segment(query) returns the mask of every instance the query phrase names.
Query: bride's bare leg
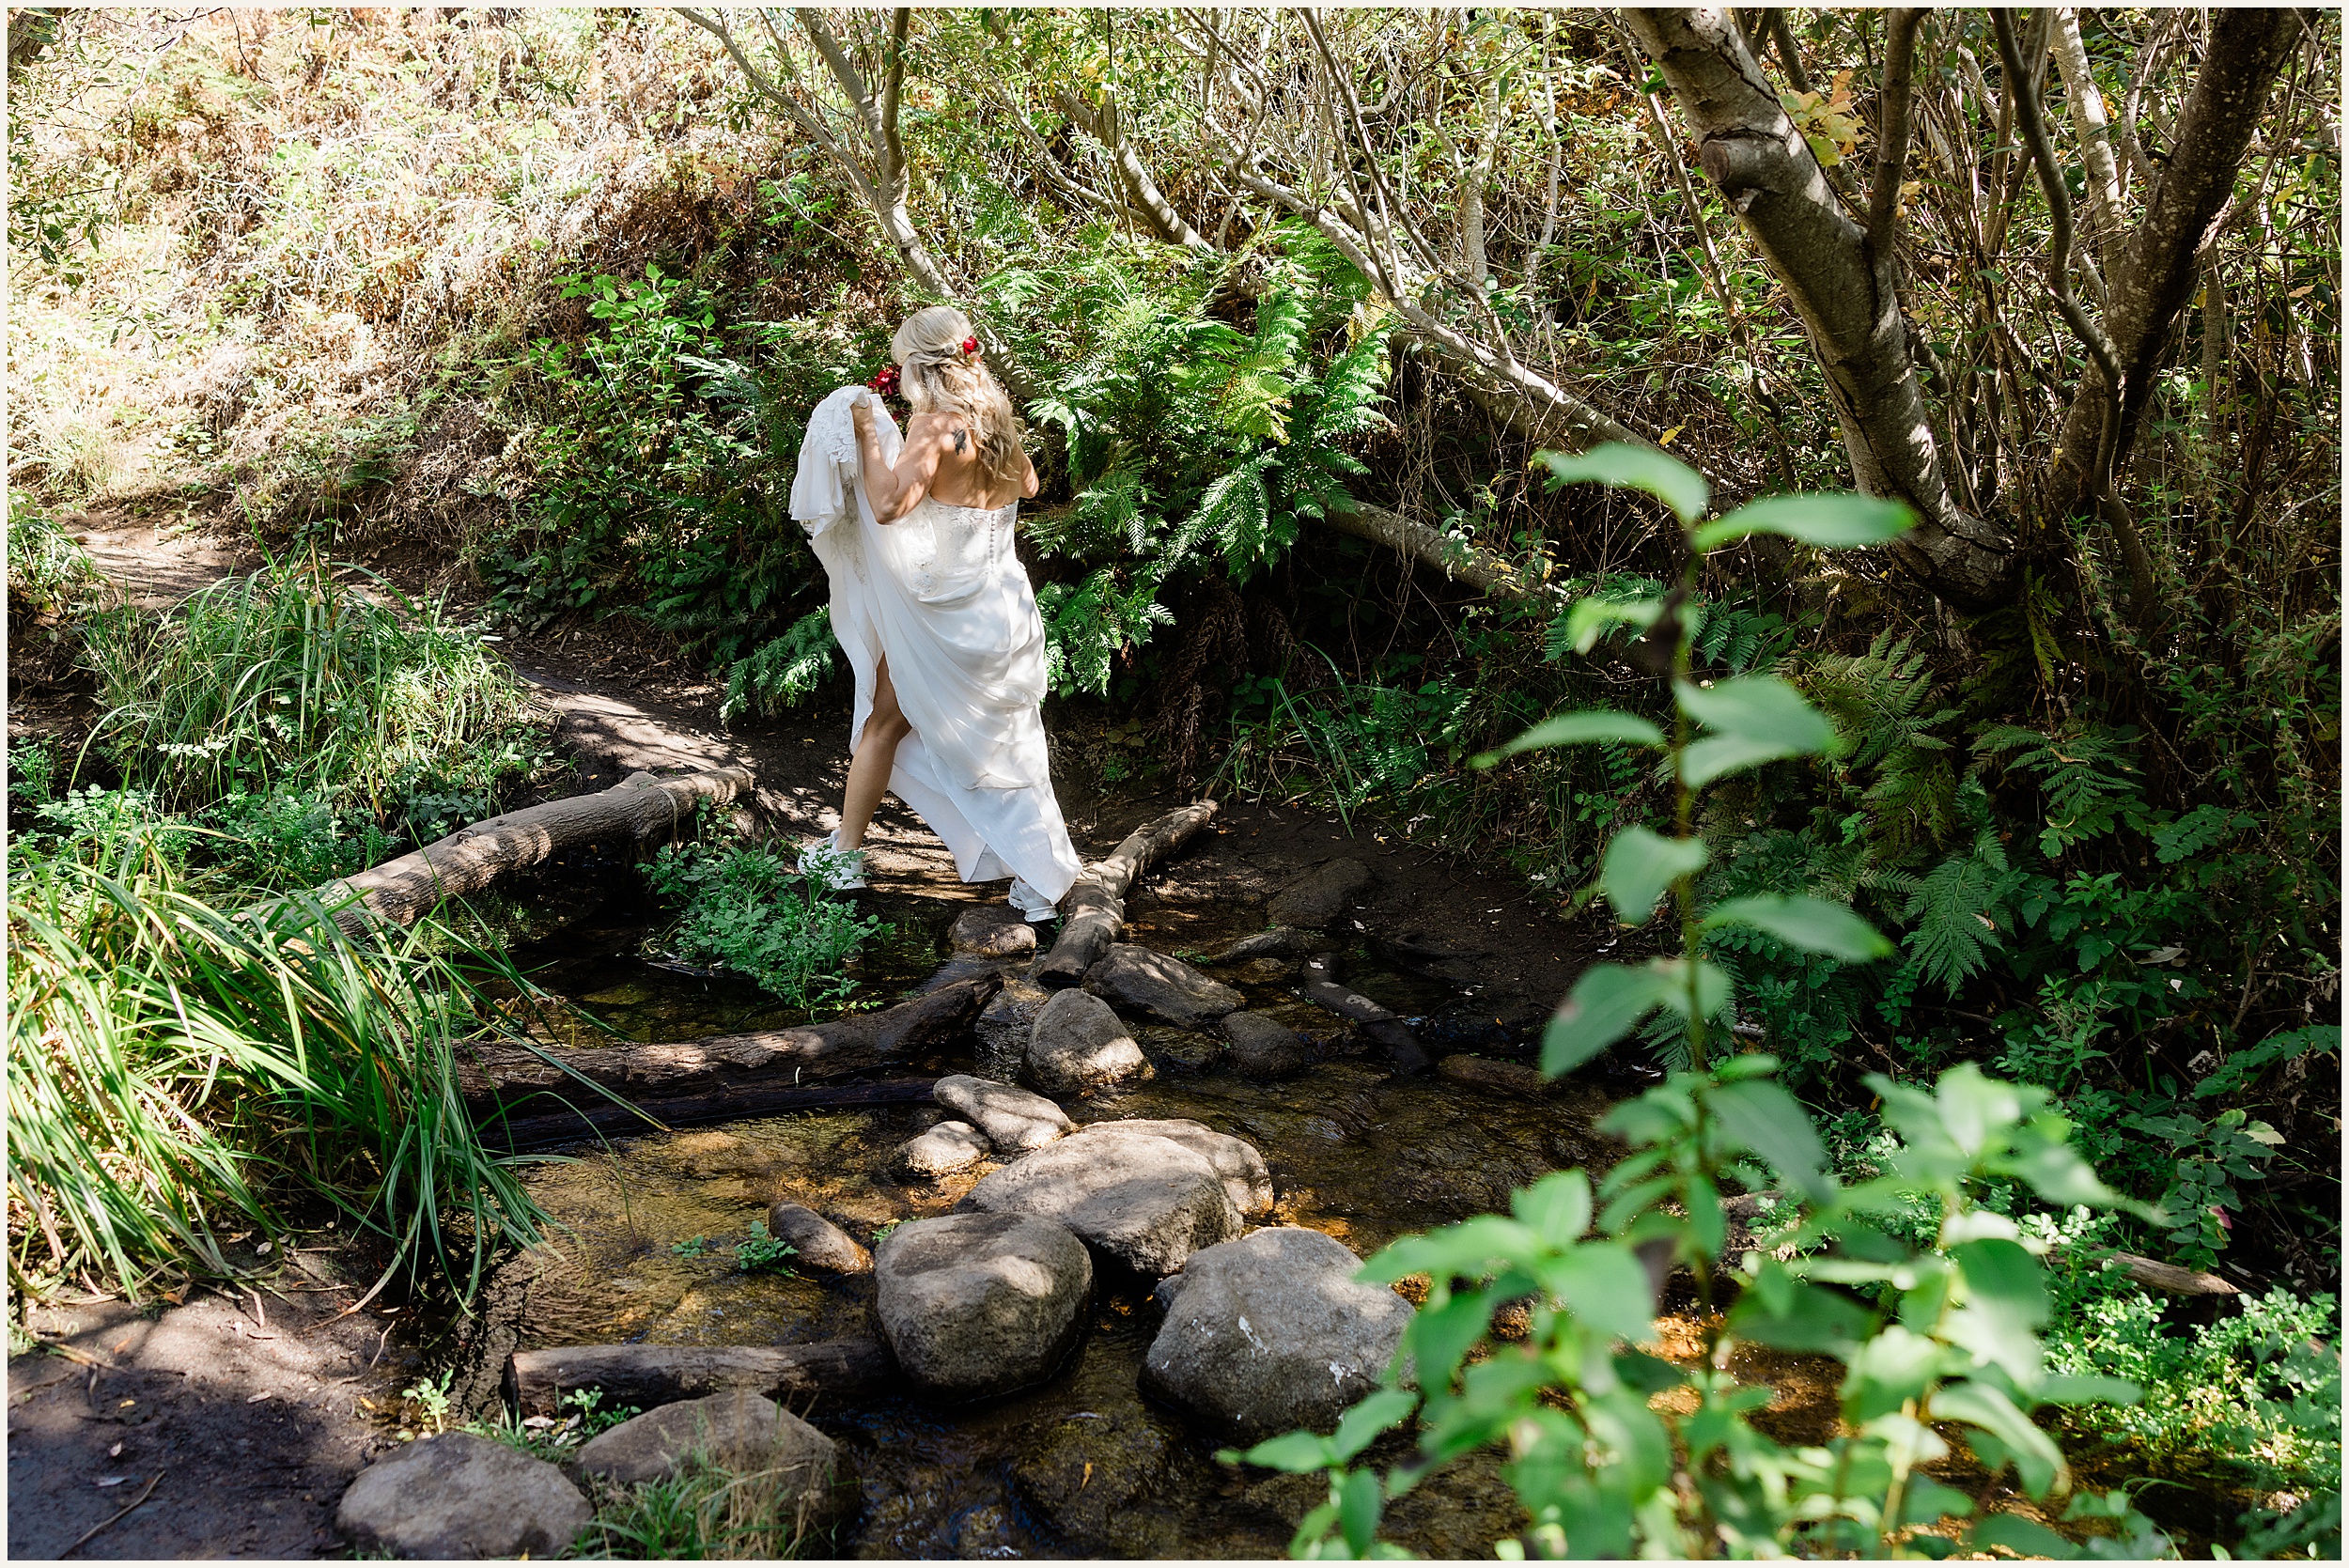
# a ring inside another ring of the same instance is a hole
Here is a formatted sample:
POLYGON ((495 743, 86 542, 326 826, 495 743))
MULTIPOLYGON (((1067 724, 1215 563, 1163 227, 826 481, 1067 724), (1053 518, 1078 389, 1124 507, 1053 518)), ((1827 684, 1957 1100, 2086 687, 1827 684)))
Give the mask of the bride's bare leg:
POLYGON ((848 771, 837 843, 843 850, 858 849, 886 787, 898 746, 912 729, 901 711, 884 657, 878 667, 873 706, 848 771))

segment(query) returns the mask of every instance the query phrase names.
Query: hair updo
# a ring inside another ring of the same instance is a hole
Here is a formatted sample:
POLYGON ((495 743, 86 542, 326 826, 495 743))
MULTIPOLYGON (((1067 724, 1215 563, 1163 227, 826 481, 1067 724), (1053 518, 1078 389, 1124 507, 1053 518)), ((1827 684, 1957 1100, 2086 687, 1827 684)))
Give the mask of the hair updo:
POLYGON ((1022 428, 1008 398, 974 350, 965 351, 965 342, 975 343, 972 324, 962 311, 940 304, 918 311, 903 322, 893 338, 892 351, 901 369, 901 391, 915 412, 950 411, 960 413, 970 427, 981 469, 992 481, 1021 481, 1027 469, 1022 428))

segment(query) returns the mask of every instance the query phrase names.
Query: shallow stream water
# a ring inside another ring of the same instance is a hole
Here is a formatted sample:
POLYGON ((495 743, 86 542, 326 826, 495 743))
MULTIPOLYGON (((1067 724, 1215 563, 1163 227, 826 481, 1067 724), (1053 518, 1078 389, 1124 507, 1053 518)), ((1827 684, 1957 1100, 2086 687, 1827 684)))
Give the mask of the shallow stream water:
MULTIPOLYGON (((1279 1556, 1300 1515, 1327 1495, 1317 1478, 1268 1477, 1216 1461, 1226 1437, 1143 1397, 1135 1377, 1157 1327, 1145 1280, 1102 1278, 1089 1334, 1068 1365, 1043 1386, 980 1405, 948 1408, 910 1395, 817 1402, 808 1418, 843 1443, 856 1464, 863 1507, 832 1543, 837 1555, 868 1557, 1279 1556)), ((503 1290, 508 1348, 618 1342, 695 1344, 789 1344, 870 1330, 871 1278, 833 1281, 741 1271, 733 1252, 776 1198, 804 1203, 864 1240, 891 1222, 946 1212, 995 1161, 939 1182, 907 1182, 890 1169, 896 1147, 946 1114, 931 1106, 793 1113, 567 1150, 570 1159, 532 1168, 528 1188, 568 1234, 514 1265, 503 1290)), ((1428 1075, 1400 1080, 1334 1017, 1295 997, 1274 965, 1211 970, 1324 1046, 1325 1059, 1290 1079, 1258 1082, 1215 1065, 1207 1038, 1174 1029, 1138 1030, 1157 1076, 1117 1091, 1063 1100, 1076 1121, 1186 1116, 1251 1141, 1265 1155, 1277 1192, 1273 1222, 1317 1228, 1366 1257, 1395 1237, 1506 1205, 1511 1189, 1562 1166, 1606 1161, 1605 1141, 1591 1129, 1606 1102, 1596 1090, 1534 1101, 1428 1075)), ((801 1017, 736 981, 669 970, 638 955, 642 931, 621 913, 599 926, 576 927, 539 954, 538 980, 635 1040, 678 1039, 790 1024, 801 1017)), ((1388 1535, 1430 1556, 1482 1555, 1518 1526, 1512 1498, 1490 1459, 1456 1465, 1393 1506, 1388 1535)), ((948 955, 944 929, 963 904, 899 895, 875 901, 898 929, 862 961, 863 994, 884 1001, 917 986, 948 955)), ((1416 976, 1381 970, 1359 948, 1344 976, 1349 986, 1404 1014, 1474 1019, 1473 996, 1416 976)), ((1138 919, 1128 939, 1195 954, 1256 927, 1260 916, 1192 910, 1180 923, 1138 919)), ((1011 1077, 1010 1064, 975 1059, 976 1041, 922 1068, 1011 1077)))

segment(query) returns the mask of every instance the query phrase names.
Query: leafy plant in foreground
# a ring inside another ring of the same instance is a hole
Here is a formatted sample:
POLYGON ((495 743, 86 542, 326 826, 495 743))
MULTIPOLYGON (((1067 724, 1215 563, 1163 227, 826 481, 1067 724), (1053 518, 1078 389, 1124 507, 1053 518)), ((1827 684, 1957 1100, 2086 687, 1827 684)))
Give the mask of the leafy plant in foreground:
POLYGON ((798 875, 775 850, 739 842, 713 846, 697 841, 662 846, 645 869, 653 891, 683 905, 671 940, 678 956, 688 963, 723 965, 798 1008, 841 1003, 856 987, 847 966, 867 940, 888 929, 884 922, 860 915, 852 903, 826 896, 817 881, 798 875))
MULTIPOLYGON (((2050 1374, 2038 1337, 2050 1310, 2032 1235, 1978 1200, 1986 1184, 2020 1184, 2052 1204, 2117 1203, 2075 1152, 2045 1090, 1998 1083, 1968 1063, 1949 1069, 1932 1091, 1871 1075, 1893 1136, 1872 1180, 1840 1184, 1812 1122, 1761 1053, 1711 1060, 1706 1047, 1731 1011, 1731 980, 1704 955, 1707 933, 1741 925, 1850 963, 1889 955, 1892 946, 1844 905, 1776 893, 1699 904, 1706 846, 1690 831, 1697 794, 1711 783, 1775 760, 1826 753, 1835 738, 1826 719, 1776 676, 1690 681, 1690 636, 1679 617, 1701 552, 1754 532, 1775 532, 1824 549, 1884 542, 1908 524, 1902 508, 1856 497, 1776 497, 1703 525, 1704 484, 1678 463, 1649 451, 1605 446, 1578 458, 1545 456, 1556 477, 1635 484, 1671 504, 1688 530, 1690 567, 1678 589, 1647 601, 1583 600, 1571 615, 1571 640, 1586 648, 1610 621, 1638 623, 1674 676, 1674 730, 1620 712, 1561 713, 1503 749, 1613 741, 1660 752, 1676 791, 1676 837, 1636 827, 1615 836, 1600 864, 1600 888, 1626 925, 1645 925, 1668 897, 1683 936, 1678 956, 1587 970, 1546 1032, 1542 1065, 1553 1075, 1585 1063, 1658 1012, 1677 1017, 1688 1064, 1604 1122, 1631 1150, 1595 1187, 1582 1171, 1559 1172, 1517 1193, 1510 1216, 1490 1215, 1392 1245, 1361 1272, 1375 1282, 1424 1274, 1430 1286, 1383 1389, 1351 1410, 1331 1439, 1295 1432, 1229 1458, 1330 1476, 1330 1500, 1303 1520, 1291 1550, 1305 1557, 1401 1556, 1376 1537, 1384 1503, 1450 1459, 1501 1442, 1531 1528, 1496 1547, 1502 1557, 1949 1555, 1962 1539, 1922 1530, 1972 1515, 1975 1503, 1927 1472, 1952 1452, 1937 1428, 1959 1428, 1977 1460, 2042 1498, 2071 1489, 2064 1457, 2030 1417, 2035 1407, 2136 1399, 2136 1387, 2110 1378, 2050 1374), (1737 1341, 1843 1360, 1842 1434, 1812 1445, 1782 1445, 1750 1423, 1773 1390, 1739 1385, 1726 1369, 1737 1341), (1797 1216, 1773 1255, 1728 1256, 1722 1189, 1778 1191, 1797 1216), (1676 1266, 1693 1276, 1703 1353, 1685 1368, 1648 1354, 1662 1281, 1676 1266), (1377 1435, 1419 1412, 1419 1456, 1383 1475, 1352 1463, 1377 1435), (1495 1343, 1492 1314, 1528 1297, 1534 1304, 1524 1345, 1495 1343), (1910 1220, 1922 1202, 1932 1221, 1924 1242, 1900 1239, 1887 1219, 1910 1220)), ((2122 1536, 2090 1543, 2090 1555, 2139 1556, 2167 1545, 2124 1499, 2078 1494, 2066 1516, 2117 1522, 2122 1536)), ((2073 1543, 2019 1515, 1996 1513, 1959 1529, 1965 1545, 2078 1556, 2073 1543)))

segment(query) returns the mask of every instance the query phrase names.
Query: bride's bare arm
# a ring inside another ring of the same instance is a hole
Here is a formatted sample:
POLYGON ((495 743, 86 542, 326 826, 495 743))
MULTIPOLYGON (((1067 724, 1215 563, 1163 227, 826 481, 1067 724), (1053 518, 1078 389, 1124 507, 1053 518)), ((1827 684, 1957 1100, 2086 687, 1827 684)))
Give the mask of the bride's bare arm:
POLYGON ((870 405, 860 401, 851 415, 859 445, 863 484, 877 521, 885 524, 898 520, 919 504, 936 479, 942 445, 930 420, 917 419, 910 422, 895 467, 884 464, 870 405))

